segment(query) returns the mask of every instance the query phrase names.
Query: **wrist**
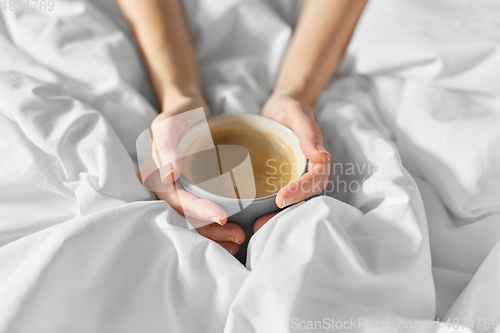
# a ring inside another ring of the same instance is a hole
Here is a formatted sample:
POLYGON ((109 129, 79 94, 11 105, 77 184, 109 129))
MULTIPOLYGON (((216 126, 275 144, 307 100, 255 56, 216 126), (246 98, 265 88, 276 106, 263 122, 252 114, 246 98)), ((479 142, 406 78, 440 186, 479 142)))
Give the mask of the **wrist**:
POLYGON ((165 86, 162 93, 161 102, 161 108, 162 112, 168 113, 175 112, 176 106, 183 101, 190 100, 199 102, 199 104, 206 105, 203 94, 198 86, 194 85, 187 85, 171 84, 165 86))
POLYGON ((279 78, 276 83, 275 87, 272 94, 276 96, 286 96, 297 100, 309 106, 314 107, 315 104, 318 97, 314 91, 314 85, 312 80, 306 78, 300 77, 302 78, 279 78))

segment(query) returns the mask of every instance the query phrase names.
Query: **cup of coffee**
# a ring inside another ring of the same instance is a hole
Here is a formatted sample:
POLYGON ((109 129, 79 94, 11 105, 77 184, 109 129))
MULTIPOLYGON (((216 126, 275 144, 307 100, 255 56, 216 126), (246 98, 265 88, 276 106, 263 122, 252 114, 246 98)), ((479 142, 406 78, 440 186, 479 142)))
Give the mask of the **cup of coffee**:
POLYGON ((179 149, 183 156, 183 171, 177 182, 187 191, 199 197, 217 203, 226 211, 229 221, 239 224, 243 229, 247 237, 238 254, 239 259, 244 258, 246 250, 246 244, 253 232, 253 225, 256 219, 262 216, 280 210, 275 202, 278 191, 289 183, 298 179, 306 170, 307 160, 301 151, 298 138, 288 127, 270 118, 258 115, 244 114, 246 115, 227 115, 214 117, 194 125, 179 141, 179 149))

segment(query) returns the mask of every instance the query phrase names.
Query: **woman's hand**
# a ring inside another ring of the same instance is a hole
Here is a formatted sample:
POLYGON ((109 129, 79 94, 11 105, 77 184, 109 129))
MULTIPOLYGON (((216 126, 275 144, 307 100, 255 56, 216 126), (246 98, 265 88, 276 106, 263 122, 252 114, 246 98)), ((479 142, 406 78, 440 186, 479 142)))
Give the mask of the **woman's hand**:
POLYGON ((160 177, 155 173, 156 178, 161 178, 161 185, 154 186, 155 192, 158 197, 166 202, 175 210, 182 215, 187 217, 189 221, 197 230, 200 234, 215 241, 234 255, 239 250, 239 246, 245 239, 245 235, 241 227, 233 223, 227 222, 227 216, 224 210, 218 205, 208 200, 201 199, 190 193, 178 188, 175 182, 182 172, 182 155, 178 149, 177 142, 197 121, 204 118, 197 116, 200 112, 194 114, 188 111, 203 108, 207 117, 209 112, 201 94, 171 91, 169 95, 168 103, 164 103, 164 111, 156 117, 152 124, 151 129, 153 139, 149 162, 150 166, 141 166, 141 173, 145 170, 151 170, 143 174, 149 174, 153 170, 159 170, 160 177))
MULTIPOLYGON (((262 112, 263 115, 274 119, 282 123, 291 129, 295 133, 299 140, 301 149, 303 153, 309 161, 307 172, 296 181, 290 183, 281 189, 276 196, 276 203, 278 207, 282 208, 301 201, 322 192, 326 186, 329 174, 328 163, 330 156, 323 146, 323 139, 318 125, 315 120, 314 111, 313 107, 293 96, 282 94, 272 94, 264 106, 262 112)), ((263 218, 259 219, 259 228, 271 217, 275 215, 270 214, 268 219, 263 218)))
POLYGON ((215 241, 232 253, 236 253, 245 238, 243 230, 234 223, 226 223, 227 215, 221 207, 207 200, 203 200, 183 190, 177 190, 175 180, 180 176, 182 169, 182 157, 177 147, 178 139, 197 121, 196 116, 183 116, 188 111, 203 107, 207 116, 209 112, 202 96, 195 51, 183 6, 182 0, 150 0, 143 2, 138 6, 136 0, 118 0, 119 5, 135 36, 142 53, 154 91, 163 111, 154 121, 151 127, 154 146, 150 145, 150 157, 141 167, 141 174, 145 178, 144 182, 158 182, 154 186, 156 194, 178 212, 186 216, 193 226, 197 227, 199 233, 215 241), (153 173, 154 177, 147 177, 153 173))
MULTIPOLYGON (((283 59, 276 80, 274 91, 264 106, 262 113, 281 122, 291 128, 299 138, 302 151, 309 160, 307 173, 298 180, 289 184, 279 191, 276 200, 277 205, 282 208, 321 192, 327 184, 329 174, 328 165, 329 155, 323 147, 322 142, 322 136, 314 117, 314 106, 324 87, 331 77, 348 44, 350 38, 367 0, 306 0, 303 4, 298 22, 283 59)), ((254 232, 272 217, 275 213, 258 219, 254 225, 254 232)))

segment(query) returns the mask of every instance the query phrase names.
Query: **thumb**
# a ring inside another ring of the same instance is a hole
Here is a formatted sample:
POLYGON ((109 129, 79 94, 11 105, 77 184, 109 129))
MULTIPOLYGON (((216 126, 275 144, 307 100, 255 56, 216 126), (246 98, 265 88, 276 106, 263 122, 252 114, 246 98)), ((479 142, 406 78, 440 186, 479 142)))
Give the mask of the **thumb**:
POLYGON ((323 138, 317 123, 302 111, 300 111, 295 113, 290 127, 299 139, 300 146, 302 151, 308 160, 317 163, 325 163, 330 158, 330 154, 326 150, 323 145, 323 138))
POLYGON ((177 146, 177 142, 164 142, 159 149, 157 147, 157 143, 153 141, 153 158, 157 167, 158 167, 160 176, 163 183, 168 184, 173 183, 180 175, 182 173, 183 163, 182 155, 177 146))
POLYGON ((160 115, 154 122, 151 127, 151 133, 153 141, 152 152, 153 158, 159 170, 161 181, 166 184, 172 183, 181 175, 183 166, 182 155, 178 148, 178 141, 194 124, 203 119, 206 119, 204 109, 200 107, 192 110, 183 112, 169 116, 165 114, 160 115))

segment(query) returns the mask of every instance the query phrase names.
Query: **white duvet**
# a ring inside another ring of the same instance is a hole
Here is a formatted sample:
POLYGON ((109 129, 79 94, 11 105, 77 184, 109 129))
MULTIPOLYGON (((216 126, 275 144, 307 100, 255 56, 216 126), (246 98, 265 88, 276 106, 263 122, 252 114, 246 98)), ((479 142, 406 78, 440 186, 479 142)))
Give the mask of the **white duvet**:
MULTIPOLYGON (((318 118, 336 169, 327 195, 293 206, 280 213, 252 237, 246 268, 215 243, 188 229, 184 219, 146 190, 136 178, 135 141, 155 116, 152 95, 138 52, 115 2, 109 1, 55 0, 54 12, 22 8, 0 11, 0 332, 86 332, 259 332, 318 331, 409 332, 460 331, 493 332, 500 321, 500 68, 500 2, 491 0, 370 0, 344 60, 317 105, 318 118)), ((213 113, 258 113, 269 93, 301 6, 293 1, 185 0, 185 4, 197 46, 203 86, 213 113)))

